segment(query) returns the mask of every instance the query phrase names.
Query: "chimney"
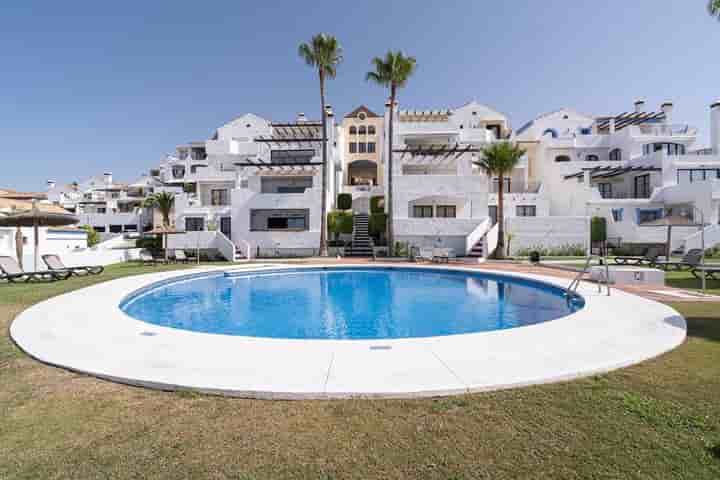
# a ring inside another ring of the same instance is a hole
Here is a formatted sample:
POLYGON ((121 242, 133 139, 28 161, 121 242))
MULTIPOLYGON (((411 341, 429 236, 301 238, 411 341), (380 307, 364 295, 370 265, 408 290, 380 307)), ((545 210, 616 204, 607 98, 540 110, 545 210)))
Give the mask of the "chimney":
POLYGON ((334 115, 334 113, 331 105, 326 105, 325 108, 327 117, 333 117, 334 115))
POLYGON ((112 173, 108 172, 106 173, 104 173, 104 179, 105 183, 107 186, 112 185, 113 180, 112 173))
POLYGON ((609 133, 615 133, 616 129, 615 128, 615 119, 614 117, 609 119, 609 133))
POLYGON ((304 113, 300 112, 297 117, 296 122, 299 123, 306 123, 307 121, 307 119, 304 113))
POLYGON ((714 155, 720 155, 720 100, 713 103, 710 107, 711 114, 710 129, 711 148, 714 155))
POLYGON ((665 102, 661 105, 661 109, 665 116, 665 123, 668 124, 672 124, 673 103, 668 101, 669 102, 665 102))
POLYGON ((641 99, 637 99, 634 104, 636 114, 637 113, 644 112, 645 110, 645 101, 641 99))
POLYGON ((53 180, 47 180, 47 188, 51 190, 55 188, 56 184, 57 183, 53 180))

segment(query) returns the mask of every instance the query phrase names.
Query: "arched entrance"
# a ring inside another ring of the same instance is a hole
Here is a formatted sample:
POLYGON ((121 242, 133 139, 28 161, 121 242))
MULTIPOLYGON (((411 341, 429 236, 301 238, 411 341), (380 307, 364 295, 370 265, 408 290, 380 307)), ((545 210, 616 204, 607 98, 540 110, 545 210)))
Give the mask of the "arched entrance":
POLYGON ((376 162, 368 160, 359 160, 348 163, 348 185, 377 185, 377 166, 376 162))

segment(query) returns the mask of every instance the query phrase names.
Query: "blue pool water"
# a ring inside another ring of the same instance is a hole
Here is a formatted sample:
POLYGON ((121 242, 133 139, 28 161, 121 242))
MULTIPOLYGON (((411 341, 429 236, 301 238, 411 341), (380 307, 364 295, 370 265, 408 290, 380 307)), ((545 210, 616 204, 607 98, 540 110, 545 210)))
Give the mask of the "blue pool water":
POLYGON ((149 287, 131 296, 121 304, 121 309, 130 316, 155 325, 208 333, 261 337, 303 339, 387 339, 438 336, 506 329, 540 323, 568 315, 582 307, 582 299, 568 303, 561 289, 537 282, 483 273, 403 268, 319 268, 301 270, 248 272, 197 277, 149 287))

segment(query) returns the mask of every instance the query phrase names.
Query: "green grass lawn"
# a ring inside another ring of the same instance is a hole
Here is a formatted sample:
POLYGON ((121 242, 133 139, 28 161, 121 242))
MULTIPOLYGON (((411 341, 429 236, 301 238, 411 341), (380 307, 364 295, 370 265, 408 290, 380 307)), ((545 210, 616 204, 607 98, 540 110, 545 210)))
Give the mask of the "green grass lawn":
POLYGON ((122 265, 110 267, 104 275, 49 284, 0 285, 0 406, 0 479, 91 478, 223 478, 246 479, 285 478, 455 478, 549 478, 720 479, 720 306, 707 303, 674 304, 689 320, 689 340, 678 349, 657 359, 610 374, 567 383, 447 398, 418 400, 278 401, 243 400, 184 393, 166 393, 124 386, 46 366, 28 358, 11 343, 6 331, 13 317, 33 303, 53 295, 112 278, 173 268, 122 265))

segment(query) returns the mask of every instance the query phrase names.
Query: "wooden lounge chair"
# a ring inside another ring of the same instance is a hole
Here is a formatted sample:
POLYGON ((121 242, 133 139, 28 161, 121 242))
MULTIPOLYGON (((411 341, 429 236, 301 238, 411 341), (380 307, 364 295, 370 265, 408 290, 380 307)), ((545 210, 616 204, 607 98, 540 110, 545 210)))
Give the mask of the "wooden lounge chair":
POLYGON ((691 249, 684 255, 680 261, 666 260, 662 261, 658 260, 654 261, 650 266, 662 269, 666 271, 671 270, 679 271, 686 270, 690 270, 699 265, 702 257, 702 249, 691 249))
POLYGON ((33 280, 44 281, 53 281, 66 279, 71 276, 71 272, 65 271, 60 272, 51 270, 35 272, 26 272, 22 270, 14 258, 6 256, 0 256, 0 270, 3 273, 2 278, 13 283, 23 282, 27 283, 33 280))
POLYGON ((165 259, 153 255, 150 251, 146 250, 142 250, 139 254, 140 261, 145 265, 150 265, 154 266, 160 263, 167 263, 165 259))
POLYGON ((82 276, 91 274, 95 275, 104 272, 104 266, 90 266, 68 267, 65 266, 58 255, 52 254, 42 255, 42 258, 49 270, 61 272, 67 271, 77 276, 82 276))
POLYGON ((614 262, 619 265, 638 265, 647 264, 652 265, 657 260, 660 255, 659 249, 654 248, 649 248, 643 256, 619 256, 615 257, 614 262))
POLYGON ((704 274, 706 279, 720 280, 720 265, 706 265, 708 264, 700 266, 700 265, 692 268, 691 272, 697 279, 701 279, 704 274))

